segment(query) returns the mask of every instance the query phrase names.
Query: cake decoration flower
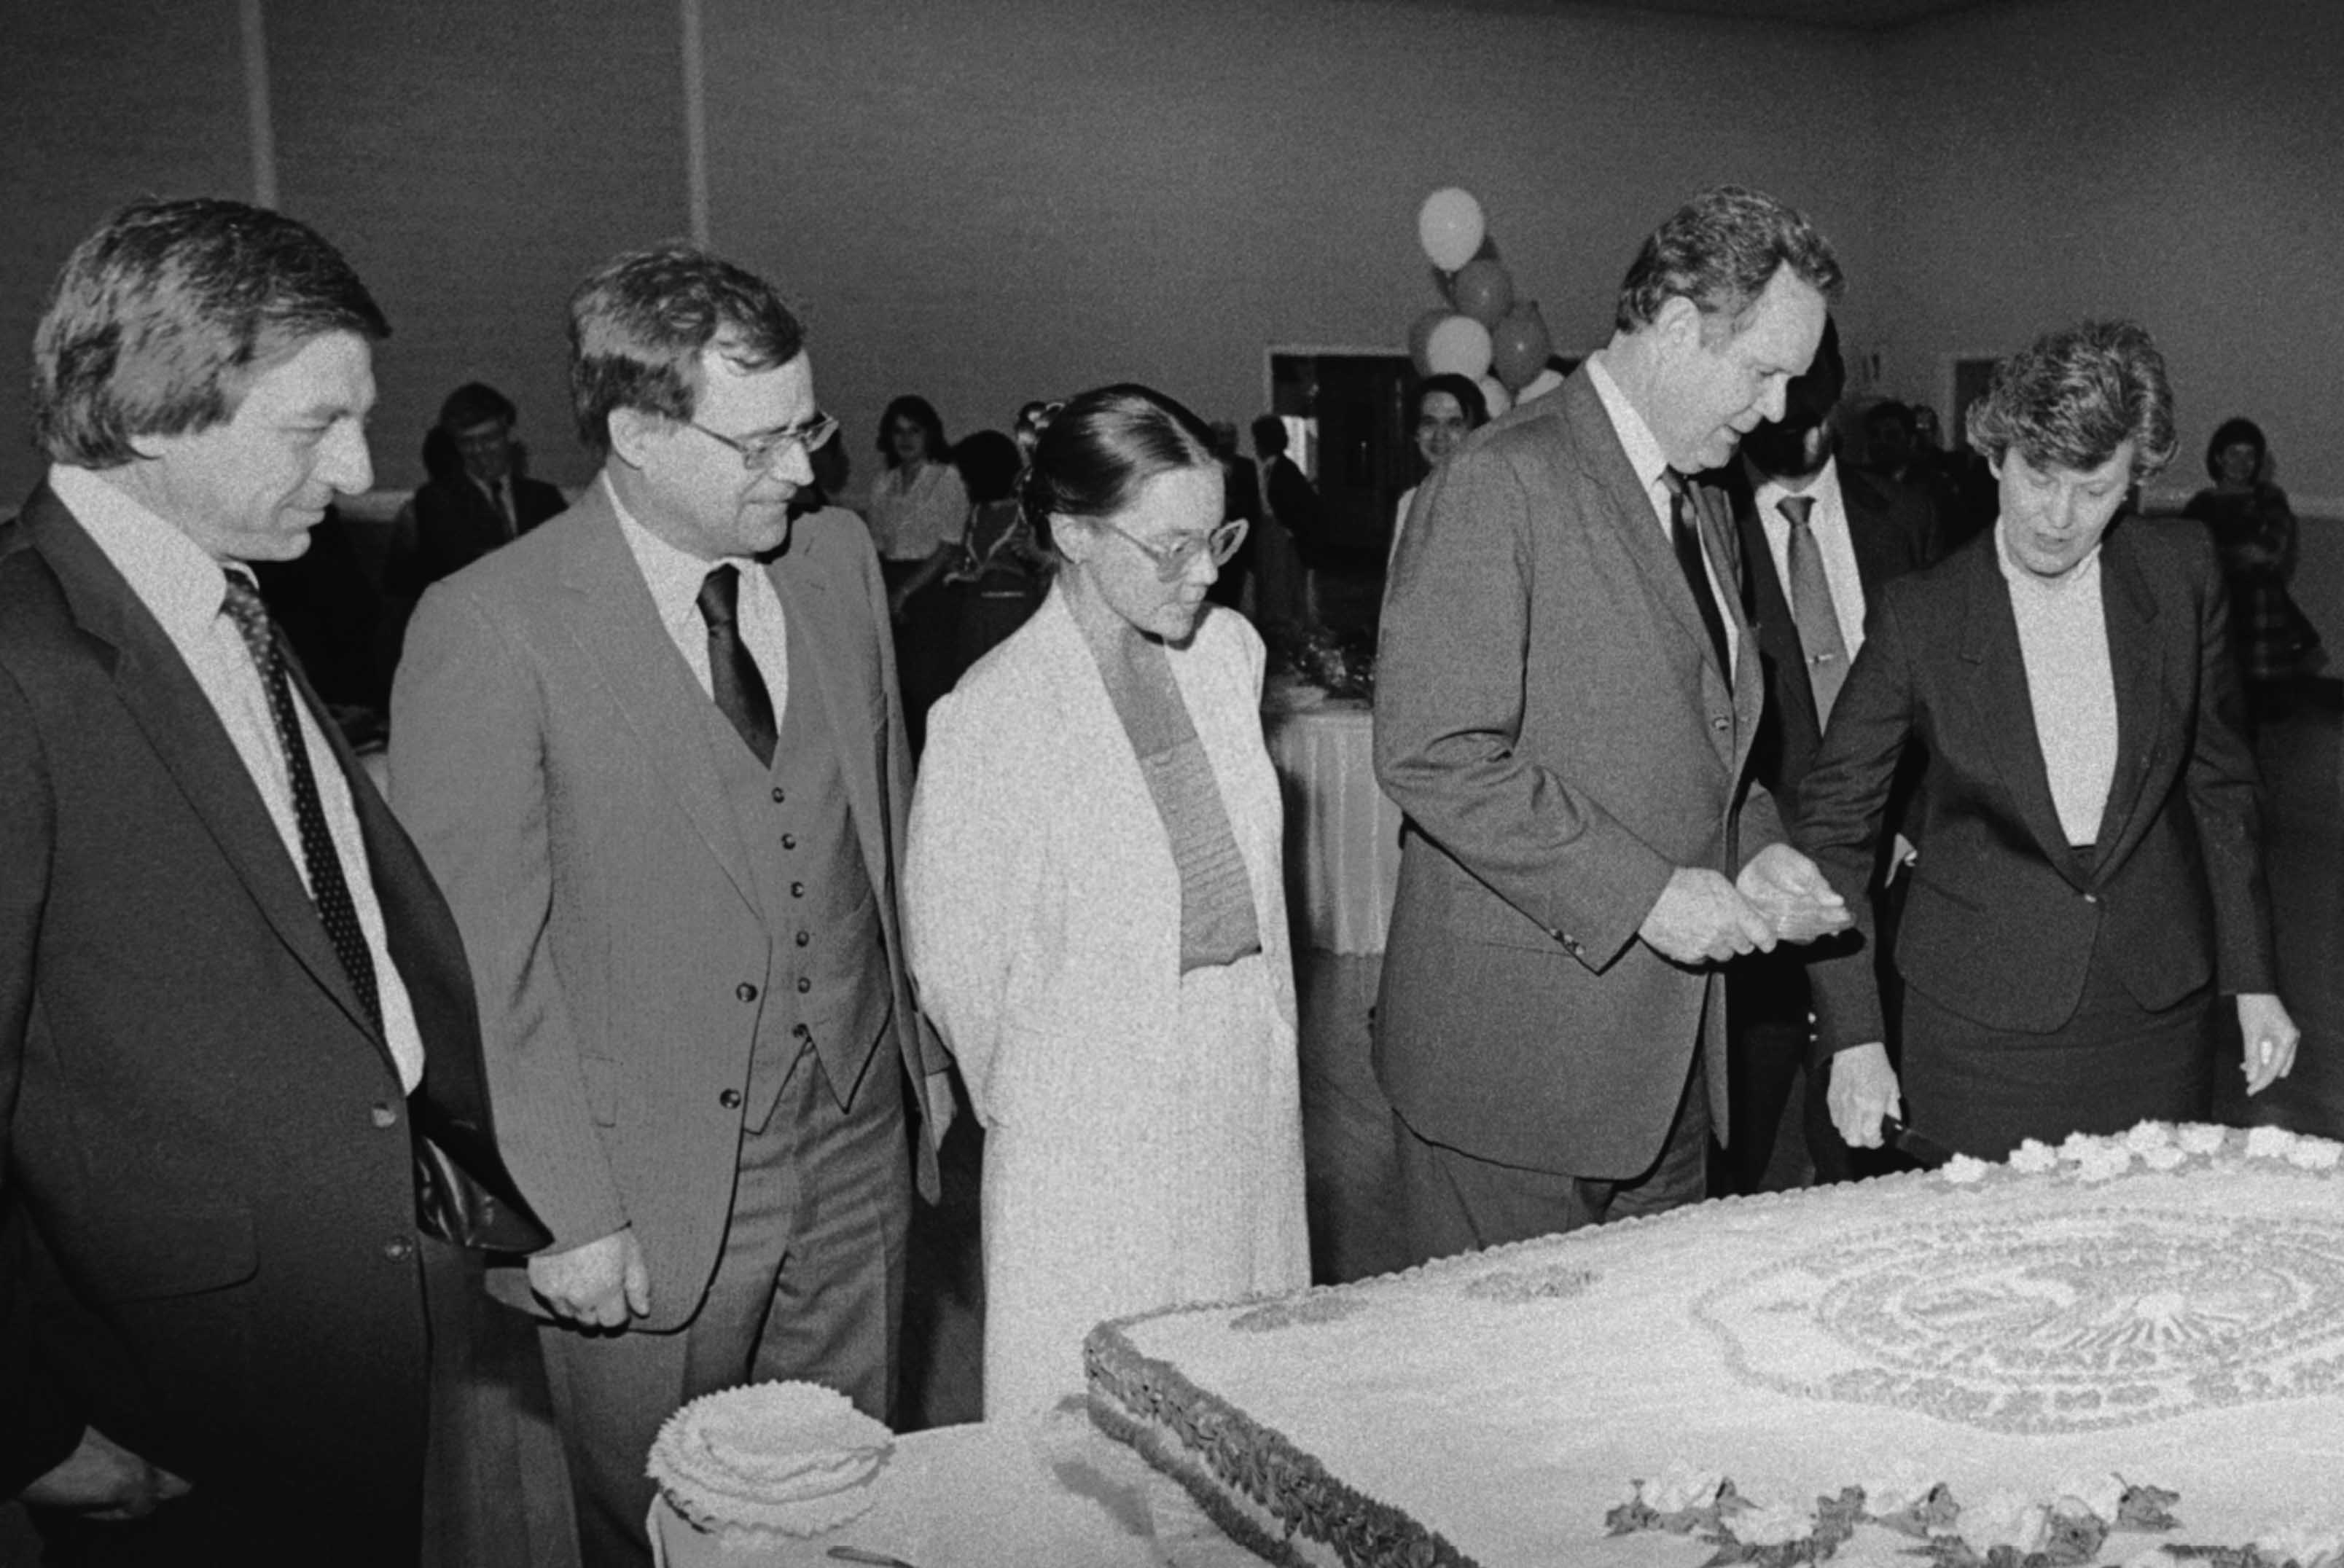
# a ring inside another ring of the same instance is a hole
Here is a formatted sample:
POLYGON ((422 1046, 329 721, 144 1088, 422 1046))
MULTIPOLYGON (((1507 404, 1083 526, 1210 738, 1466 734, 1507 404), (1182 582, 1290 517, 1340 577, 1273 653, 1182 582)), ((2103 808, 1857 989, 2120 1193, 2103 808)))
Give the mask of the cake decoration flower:
POLYGON ((2008 1163, 2013 1170, 2027 1174, 2044 1174, 2055 1169, 2057 1163, 2057 1153, 2049 1146, 2037 1140, 2026 1139, 2011 1155, 2008 1163))
POLYGON ((2200 1122, 2181 1127, 2176 1136, 2181 1146, 2190 1153, 2204 1156, 2212 1156, 2221 1151, 2226 1141, 2226 1129, 2200 1122))
POLYGON ((2155 1121, 2145 1121, 2137 1124, 2123 1136, 2124 1142, 2137 1153, 2147 1155, 2153 1151, 2172 1147, 2175 1141, 2173 1129, 2167 1123, 2155 1121))
POLYGON ((2329 1139, 2299 1134, 2286 1152, 2286 1158, 2292 1163, 2306 1170, 2323 1171, 2336 1168, 2340 1158, 2344 1158, 2344 1144, 2329 1139))
POLYGON ((2246 1154, 2249 1159, 2287 1158, 2297 1141, 2297 1135, 2286 1129, 2271 1125, 2260 1125, 2248 1130, 2246 1140, 2246 1154))
POLYGON ((1957 1185, 1970 1185, 1983 1181, 1991 1168, 1987 1162, 1969 1155, 1956 1153, 1943 1168, 1943 1176, 1947 1182, 1957 1185))

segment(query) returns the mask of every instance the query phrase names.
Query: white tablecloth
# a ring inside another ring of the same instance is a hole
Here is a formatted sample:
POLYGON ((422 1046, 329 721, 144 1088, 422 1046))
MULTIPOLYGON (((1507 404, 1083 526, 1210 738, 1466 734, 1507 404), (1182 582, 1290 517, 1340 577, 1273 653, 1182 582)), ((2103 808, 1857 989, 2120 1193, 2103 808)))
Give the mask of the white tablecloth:
POLYGON ((1264 713, 1268 749, 1281 779, 1286 800, 1288 890, 1290 904, 1310 947, 1342 954, 1380 953, 1398 886, 1401 812, 1379 789, 1372 769, 1372 714, 1365 702, 1329 699, 1313 708, 1264 713))
POLYGON ((842 1543, 927 1568, 1258 1568, 1259 1560, 1227 1538, 1177 1483, 1152 1470, 1134 1451, 1097 1432, 1080 1409, 1061 1409, 1028 1422, 959 1425, 900 1437, 874 1485, 878 1495, 870 1512, 834 1531, 756 1549, 728 1549, 700 1533, 662 1500, 654 1503, 651 1521, 655 1555, 662 1568, 839 1568, 828 1549, 842 1543))

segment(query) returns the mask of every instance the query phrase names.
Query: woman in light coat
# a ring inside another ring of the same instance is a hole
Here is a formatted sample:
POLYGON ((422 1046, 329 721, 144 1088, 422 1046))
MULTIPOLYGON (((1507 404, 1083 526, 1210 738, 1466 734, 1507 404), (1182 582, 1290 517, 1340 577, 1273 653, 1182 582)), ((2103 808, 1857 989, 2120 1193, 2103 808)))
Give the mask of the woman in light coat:
POLYGON ((1082 1389, 1082 1341, 1098 1322, 1171 1304, 1291 1291, 1308 1282, 1293 989, 1280 872, 1281 802, 1259 724, 1263 646, 1248 622, 1203 597, 1246 528, 1221 518, 1222 472, 1204 427, 1175 402, 1143 387, 1119 385, 1076 397, 1044 429, 1021 490, 1029 513, 1066 563, 1042 608, 936 706, 913 813, 905 876, 906 941, 923 1006, 954 1050, 987 1134, 982 1205, 987 1303, 984 1364, 987 1418, 1033 1412, 1082 1389))

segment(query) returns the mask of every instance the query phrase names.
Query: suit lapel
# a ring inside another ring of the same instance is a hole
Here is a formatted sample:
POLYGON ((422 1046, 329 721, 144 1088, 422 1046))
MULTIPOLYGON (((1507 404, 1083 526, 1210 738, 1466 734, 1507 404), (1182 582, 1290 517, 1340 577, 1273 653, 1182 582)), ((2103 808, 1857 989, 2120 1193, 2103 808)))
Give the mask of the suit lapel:
POLYGON ((1967 677, 1974 719, 2017 812, 2053 868, 2073 883, 2073 857, 2050 790, 2008 587, 2002 578, 1998 556, 1990 539, 1967 551, 1968 594, 1958 658, 1967 677))
MULTIPOLYGON (((1583 369, 1574 374, 1559 394, 1561 416, 1571 424, 1583 474, 1606 492, 1618 538, 1642 576, 1655 602, 1665 606, 1708 669, 1715 671, 1721 689, 1728 685, 1727 673, 1718 668, 1706 628, 1652 500, 1640 482, 1598 393, 1583 369)), ((1705 505, 1696 500, 1698 528, 1705 549, 1714 549, 1713 521, 1705 505)), ((1731 584, 1735 578, 1727 572, 1719 579, 1731 584)), ((1696 499, 1702 494, 1698 486, 1690 487, 1696 499)), ((1729 616, 1730 628, 1739 616, 1729 616)))
MULTIPOLYGON (((254 781, 208 699, 164 629, 66 508, 43 487, 25 510, 25 524, 32 542, 55 569, 78 627, 109 650, 115 693, 269 924, 289 950, 358 1027, 380 1046, 380 1036, 365 1014, 297 868, 254 781)), ((296 671, 296 686, 316 717, 319 709, 296 671)))
POLYGON ((604 487, 597 484, 578 503, 579 526, 566 533, 561 573, 564 588, 581 602, 567 622, 656 772, 669 783, 671 796, 751 910, 759 908, 744 845, 709 748, 701 709, 711 706, 663 625, 604 487))
POLYGON ((2114 681, 2118 746, 2110 788, 2097 835, 2096 859, 2101 866, 2113 863, 2130 831, 2142 794, 2165 737, 2159 711, 2168 640, 2157 635, 2157 605, 2119 523, 2104 542, 2101 559, 2103 608, 2114 681))
POLYGON ((871 885, 879 890, 887 887, 884 800, 879 772, 880 758, 867 718, 875 704, 862 674, 876 668, 854 657, 858 641, 869 639, 869 628, 856 625, 849 604, 825 568, 818 545, 798 539, 794 537, 765 567, 792 629, 790 685, 794 694, 803 680, 817 700, 844 782, 871 885), (800 653, 811 668, 802 670, 795 660, 800 653))

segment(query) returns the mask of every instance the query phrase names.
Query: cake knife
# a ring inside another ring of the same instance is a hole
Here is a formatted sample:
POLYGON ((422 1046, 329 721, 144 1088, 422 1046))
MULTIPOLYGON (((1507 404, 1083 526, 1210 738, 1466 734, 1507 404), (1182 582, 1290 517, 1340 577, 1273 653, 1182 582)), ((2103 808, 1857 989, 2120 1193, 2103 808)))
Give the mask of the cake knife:
POLYGON ((1895 1116, 1884 1115, 1880 1123, 1884 1142, 1927 1169, 1936 1169, 1949 1162, 1956 1152, 1925 1134, 1913 1130, 1895 1116))

